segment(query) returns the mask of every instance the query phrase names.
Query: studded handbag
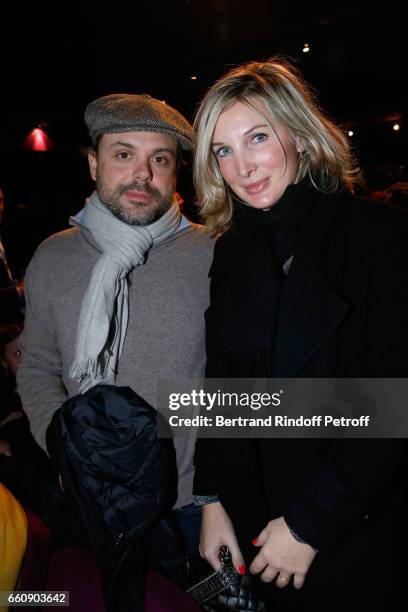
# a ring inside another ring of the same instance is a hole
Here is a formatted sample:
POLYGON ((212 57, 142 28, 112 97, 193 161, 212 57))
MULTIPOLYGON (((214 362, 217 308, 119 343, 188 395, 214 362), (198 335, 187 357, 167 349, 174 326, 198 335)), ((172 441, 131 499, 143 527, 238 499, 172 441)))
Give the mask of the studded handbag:
POLYGON ((231 555, 228 547, 224 546, 220 550, 219 558, 222 564, 220 569, 213 572, 188 589, 188 592, 202 609, 208 612, 266 612, 266 606, 255 591, 252 578, 249 574, 240 575, 235 569, 232 563, 231 555))

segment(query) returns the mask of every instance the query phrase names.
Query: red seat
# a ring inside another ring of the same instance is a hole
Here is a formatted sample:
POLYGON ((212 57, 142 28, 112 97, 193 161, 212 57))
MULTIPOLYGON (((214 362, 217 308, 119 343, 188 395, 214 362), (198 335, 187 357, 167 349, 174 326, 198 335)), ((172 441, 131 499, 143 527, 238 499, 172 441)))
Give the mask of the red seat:
MULTIPOLYGON (((52 556, 46 590, 70 591, 70 612, 105 612, 100 575, 92 553, 85 549, 77 547, 63 548, 52 556)), ((146 579, 146 605, 145 612, 200 612, 200 609, 190 597, 174 583, 153 571, 148 571, 146 579)))
POLYGON ((25 508, 28 523, 27 542, 26 549, 21 568, 19 584, 19 590, 41 590, 45 588, 51 552, 51 535, 49 530, 42 521, 36 514, 25 508))
MULTIPOLYGON (((66 547, 57 551, 51 555, 51 535, 49 530, 38 516, 26 509, 28 528, 27 547, 22 566, 19 586, 19 590, 40 590, 69 591, 70 599, 69 612, 105 612, 100 575, 92 552, 80 547, 66 547)), ((190 597, 174 583, 153 571, 148 571, 146 579, 146 607, 145 612, 197 612, 201 610, 190 597)), ((30 608, 34 611, 40 612, 41 608, 30 608)))
POLYGON ((51 559, 49 569, 46 589, 56 591, 69 591, 69 612, 105 612, 100 574, 92 553, 86 549, 72 546, 64 548, 55 552, 51 559))
POLYGON ((153 571, 148 571, 146 579, 146 608, 145 612, 199 612, 202 610, 193 600, 193 599, 182 590, 174 583, 153 571))

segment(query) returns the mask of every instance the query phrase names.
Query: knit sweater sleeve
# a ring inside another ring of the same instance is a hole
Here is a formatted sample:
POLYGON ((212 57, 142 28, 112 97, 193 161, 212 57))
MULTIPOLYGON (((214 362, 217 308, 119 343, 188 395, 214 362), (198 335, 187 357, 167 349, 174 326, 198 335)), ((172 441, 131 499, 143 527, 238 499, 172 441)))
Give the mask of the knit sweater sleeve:
POLYGON ((46 449, 45 434, 53 414, 67 398, 67 392, 62 380, 62 360, 52 319, 50 296, 52 292, 52 260, 44 246, 40 246, 28 268, 25 279, 26 312, 24 329, 21 342, 22 356, 17 376, 18 389, 24 408, 30 421, 30 425, 33 436, 42 448, 46 449))

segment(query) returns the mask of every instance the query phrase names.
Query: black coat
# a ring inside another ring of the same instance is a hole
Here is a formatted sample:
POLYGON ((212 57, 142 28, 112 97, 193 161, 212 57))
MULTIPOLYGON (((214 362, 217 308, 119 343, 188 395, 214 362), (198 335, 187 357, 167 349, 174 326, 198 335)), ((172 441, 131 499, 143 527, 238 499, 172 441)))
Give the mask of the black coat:
MULTIPOLYGON (((285 611, 311 605, 314 609, 341 610, 346 604, 366 610, 381 610, 400 594, 408 564, 405 557, 408 546, 406 512, 408 493, 406 440, 335 440, 331 439, 223 440, 201 440, 197 443, 195 494, 218 494, 236 529, 240 545, 248 564, 256 553, 250 542, 270 520, 282 515, 297 534, 320 551, 309 570, 305 586, 299 593, 290 588, 279 590, 273 584, 265 587, 271 600, 285 611)), ((377 204, 356 199, 344 193, 326 195, 313 193, 312 214, 303 225, 293 261, 282 290, 273 367, 275 377, 354 377, 408 377, 408 218, 377 204)), ((222 340, 222 322, 217 320, 217 310, 222 311, 223 301, 222 278, 216 277, 235 262, 222 260, 222 248, 216 248, 212 276, 212 301, 207 317, 207 345, 209 363, 222 340)))
MULTIPOLYGON (((179 550, 174 532, 165 515, 173 506, 177 493, 177 471, 172 440, 157 438, 157 412, 130 388, 107 385, 97 385, 84 394, 68 399, 54 415, 47 432, 47 446, 62 475, 64 485, 75 500, 72 513, 67 515, 68 521, 76 520, 78 525, 67 525, 85 545, 89 540, 101 570, 107 611, 142 611, 144 607, 144 580, 146 568, 149 566, 181 581, 187 578, 183 574, 185 567, 183 551, 179 550), (80 528, 80 522, 84 523, 84 534, 80 528)), ((60 506, 68 506, 65 498, 60 506)))

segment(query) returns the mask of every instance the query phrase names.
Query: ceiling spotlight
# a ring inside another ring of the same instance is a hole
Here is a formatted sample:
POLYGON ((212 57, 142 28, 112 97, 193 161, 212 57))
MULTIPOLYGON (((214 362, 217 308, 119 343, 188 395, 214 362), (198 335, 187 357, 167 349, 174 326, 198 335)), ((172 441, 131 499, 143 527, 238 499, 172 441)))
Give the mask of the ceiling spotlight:
POLYGON ((393 126, 393 130, 395 131, 399 131, 400 127, 401 126, 397 123, 396 122, 393 126))
POLYGON ((348 131, 348 136, 351 137, 354 135, 354 132, 351 130, 348 131))
POLYGON ((304 46, 302 50, 305 54, 306 53, 310 51, 310 45, 308 43, 304 43, 304 46))
POLYGON ((193 80, 197 80, 198 77, 195 75, 193 75, 189 77, 191 78, 189 79, 193 80))

